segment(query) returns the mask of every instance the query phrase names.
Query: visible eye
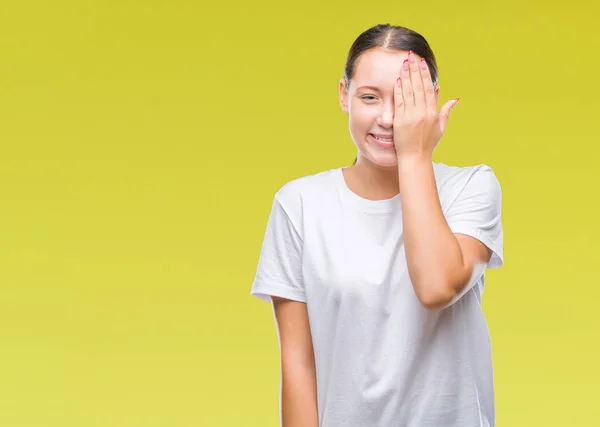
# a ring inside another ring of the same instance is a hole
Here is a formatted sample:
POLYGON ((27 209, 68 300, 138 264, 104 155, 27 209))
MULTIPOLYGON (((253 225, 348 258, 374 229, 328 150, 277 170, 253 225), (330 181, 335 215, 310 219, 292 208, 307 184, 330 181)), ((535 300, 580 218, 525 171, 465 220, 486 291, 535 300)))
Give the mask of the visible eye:
POLYGON ((373 96, 371 95, 364 95, 366 96, 362 96, 361 99, 369 101, 377 99, 373 96))

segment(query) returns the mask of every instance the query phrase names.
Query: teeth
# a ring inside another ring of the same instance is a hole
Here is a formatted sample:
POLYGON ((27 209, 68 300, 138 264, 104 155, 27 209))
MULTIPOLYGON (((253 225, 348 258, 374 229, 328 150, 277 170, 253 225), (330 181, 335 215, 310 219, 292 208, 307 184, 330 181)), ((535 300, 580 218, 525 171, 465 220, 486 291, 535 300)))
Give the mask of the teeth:
POLYGON ((375 139, 386 142, 392 142, 393 140, 393 138, 391 139, 376 137, 378 136, 373 135, 375 139))

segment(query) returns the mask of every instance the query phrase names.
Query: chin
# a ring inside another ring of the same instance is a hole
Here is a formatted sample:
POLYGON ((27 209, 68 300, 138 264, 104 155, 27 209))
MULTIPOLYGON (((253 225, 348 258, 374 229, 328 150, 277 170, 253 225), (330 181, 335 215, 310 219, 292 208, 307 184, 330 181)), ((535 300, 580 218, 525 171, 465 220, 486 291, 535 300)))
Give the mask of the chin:
POLYGON ((394 168, 398 166, 398 161, 395 150, 392 150, 388 152, 373 152, 367 149, 361 152, 362 156, 371 163, 380 167, 388 168, 394 168))

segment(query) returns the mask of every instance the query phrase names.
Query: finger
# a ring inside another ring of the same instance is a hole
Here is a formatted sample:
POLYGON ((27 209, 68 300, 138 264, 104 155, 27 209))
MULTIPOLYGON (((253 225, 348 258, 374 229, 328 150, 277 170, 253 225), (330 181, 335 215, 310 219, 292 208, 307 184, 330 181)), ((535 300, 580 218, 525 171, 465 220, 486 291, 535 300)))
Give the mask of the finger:
POLYGON ((421 58, 420 63, 420 67, 421 73, 424 89, 424 93, 426 108, 431 110, 437 114, 437 102, 435 94, 435 90, 429 69, 426 60, 423 58, 421 58))
POLYGON ((395 109, 396 113, 404 115, 404 109, 405 103, 402 88, 402 79, 403 78, 399 77, 396 82, 396 84, 394 90, 394 97, 395 109))
POLYGON ((448 122, 450 113, 453 108, 457 105, 460 99, 461 98, 457 98, 457 99, 446 102, 441 109, 439 119, 441 132, 444 133, 446 127, 448 122))
POLYGON ((404 101, 404 105, 405 113, 407 113, 414 110, 414 103, 415 105, 414 97, 414 93, 411 81, 408 58, 402 63, 401 78, 401 87, 404 101))
POLYGON ((425 110, 426 107, 425 100, 424 86, 420 70, 420 62, 411 50, 408 57, 409 61, 410 76, 413 89, 414 97, 414 102, 416 110, 425 110))

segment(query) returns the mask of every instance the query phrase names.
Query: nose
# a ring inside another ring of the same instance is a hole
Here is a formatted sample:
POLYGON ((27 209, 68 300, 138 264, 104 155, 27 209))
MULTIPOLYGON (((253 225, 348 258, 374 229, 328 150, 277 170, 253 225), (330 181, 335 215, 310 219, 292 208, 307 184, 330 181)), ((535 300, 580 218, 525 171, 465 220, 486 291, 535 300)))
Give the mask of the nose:
POLYGON ((379 117, 378 124, 383 128, 390 128, 393 126, 394 116, 394 102, 387 102, 382 104, 382 108, 379 117))

